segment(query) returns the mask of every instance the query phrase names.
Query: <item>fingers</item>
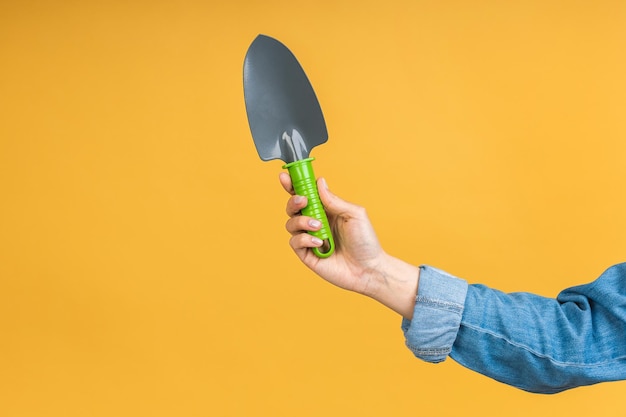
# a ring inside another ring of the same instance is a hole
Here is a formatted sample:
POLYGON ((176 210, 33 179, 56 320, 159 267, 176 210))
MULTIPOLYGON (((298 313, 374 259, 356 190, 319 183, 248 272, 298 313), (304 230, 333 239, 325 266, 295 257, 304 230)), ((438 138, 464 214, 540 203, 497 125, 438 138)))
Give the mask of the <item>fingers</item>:
POLYGON ((320 247, 323 245, 323 241, 320 239, 307 233, 301 233, 292 236, 289 243, 293 250, 297 252, 303 250, 316 247, 320 247))
POLYGON ((317 231, 322 227, 322 223, 318 220, 310 217, 304 216, 294 216, 287 221, 285 226, 287 231, 292 235, 304 232, 313 231, 317 231))
POLYGON ((285 172, 281 172, 279 175, 279 179, 284 189, 289 193, 293 195, 295 194, 290 176, 285 172))
MULTIPOLYGON (((301 215, 301 211, 307 206, 308 202, 307 198, 303 196, 295 195, 292 181, 288 173, 280 172, 279 179, 282 186, 291 196, 287 201, 286 212, 289 218, 285 225, 286 230, 292 235, 289 243, 292 248, 303 261, 308 257, 313 256, 308 249, 324 246, 325 242, 309 233, 320 230, 323 226, 319 220, 306 216, 301 215)), ((330 192, 324 179, 321 178, 317 180, 318 193, 330 220, 344 217, 346 221, 351 218, 366 218, 367 216, 362 208, 345 201, 330 192)))
POLYGON ((323 246, 323 241, 307 232, 320 230, 322 225, 319 220, 309 217, 300 215, 301 210, 307 206, 308 202, 307 197, 295 195, 291 179, 287 173, 281 172, 279 175, 279 179, 284 189, 292 195, 287 202, 286 212, 290 219, 285 224, 286 229, 292 236, 289 243, 292 249, 303 256, 307 249, 323 246))
POLYGON ((298 215, 301 209, 307 205, 307 201, 306 197, 300 196, 293 196, 288 200, 287 209, 287 213, 290 217, 285 226, 286 229, 292 236, 289 243, 293 250, 299 252, 310 248, 321 247, 324 241, 306 232, 321 230, 322 224, 319 220, 306 216, 298 215))
MULTIPOLYGON (((338 197, 329 191, 326 181, 321 177, 317 182, 318 190, 320 198, 325 209, 328 214, 333 216, 360 217, 364 214, 364 209, 361 207, 348 202, 338 197)), ((308 202, 307 197, 296 195, 292 195, 288 200, 286 207, 286 213, 291 218, 287 223, 287 230, 292 234, 304 230, 317 230, 317 223, 315 220, 305 216, 300 216, 300 211, 307 206, 308 202), (308 223, 313 220, 314 226, 308 223)), ((280 180, 284 188, 289 191, 291 186, 291 180, 287 173, 281 173, 280 180)))
POLYGON ((286 208, 286 212, 289 217, 297 216, 303 208, 305 208, 308 203, 307 197, 294 195, 288 200, 286 208))

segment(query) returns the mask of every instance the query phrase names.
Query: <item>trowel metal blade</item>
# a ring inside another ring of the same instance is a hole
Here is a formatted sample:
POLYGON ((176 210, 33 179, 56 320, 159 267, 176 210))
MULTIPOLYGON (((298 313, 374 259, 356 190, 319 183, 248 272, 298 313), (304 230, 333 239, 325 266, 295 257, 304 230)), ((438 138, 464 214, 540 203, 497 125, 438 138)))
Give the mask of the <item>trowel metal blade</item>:
POLYGON ((312 148, 327 141, 328 135, 322 111, 314 91, 302 67, 289 49, 276 39, 260 34, 250 46, 245 57, 243 76, 245 104, 250 128, 258 154, 262 160, 280 159, 288 163, 307 158, 312 148))

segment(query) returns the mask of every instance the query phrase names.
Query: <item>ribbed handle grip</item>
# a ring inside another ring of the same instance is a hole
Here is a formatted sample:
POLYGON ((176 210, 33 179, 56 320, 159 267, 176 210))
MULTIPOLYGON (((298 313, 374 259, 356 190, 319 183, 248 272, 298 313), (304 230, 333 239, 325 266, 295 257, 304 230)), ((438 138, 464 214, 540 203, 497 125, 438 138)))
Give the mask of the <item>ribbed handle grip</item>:
POLYGON ((322 224, 322 228, 316 232, 308 232, 326 243, 320 248, 312 248, 313 252, 320 258, 324 258, 328 257, 334 252, 335 246, 326 213, 320 199, 312 164, 313 158, 309 158, 286 164, 283 168, 288 169, 291 178, 295 193, 308 198, 308 205, 302 210, 302 214, 319 220, 322 224))

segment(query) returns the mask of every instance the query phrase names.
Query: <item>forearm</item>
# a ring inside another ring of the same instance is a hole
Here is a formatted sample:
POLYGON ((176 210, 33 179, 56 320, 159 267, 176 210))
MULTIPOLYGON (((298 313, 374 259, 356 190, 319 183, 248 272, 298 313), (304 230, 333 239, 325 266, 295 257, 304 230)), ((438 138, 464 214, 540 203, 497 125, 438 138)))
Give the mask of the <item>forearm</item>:
POLYGON ((626 378, 626 314, 621 306, 625 304, 626 267, 618 266, 609 269, 594 283, 567 289, 554 299, 527 293, 506 294, 480 285, 470 286, 467 296, 464 315, 451 355, 454 360, 474 370, 500 381, 528 391, 543 393, 553 393, 579 386, 626 378))
POLYGON ((466 282, 430 267, 422 267, 413 320, 403 320, 402 326, 408 346, 418 358, 431 362, 442 362, 449 354, 456 361, 469 368, 499 381, 531 392, 552 393, 578 386, 626 378, 626 309, 626 263, 611 268, 593 283, 564 290, 556 299, 525 293, 506 294, 482 285, 468 286, 466 282))

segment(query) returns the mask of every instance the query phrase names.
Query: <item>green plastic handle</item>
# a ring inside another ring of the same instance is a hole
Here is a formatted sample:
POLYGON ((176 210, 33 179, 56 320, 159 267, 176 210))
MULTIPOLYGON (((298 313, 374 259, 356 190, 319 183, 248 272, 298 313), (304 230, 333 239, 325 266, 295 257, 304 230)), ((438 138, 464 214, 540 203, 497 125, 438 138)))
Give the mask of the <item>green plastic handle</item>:
POLYGON ((303 215, 317 219, 323 224, 320 230, 308 233, 326 242, 321 248, 316 247, 312 249, 316 256, 323 258, 327 258, 334 252, 335 246, 326 213, 320 199, 317 187, 316 178, 313 171, 312 162, 315 158, 308 158, 284 165, 283 168, 288 170, 291 177, 295 193, 308 198, 308 205, 301 211, 303 215))

